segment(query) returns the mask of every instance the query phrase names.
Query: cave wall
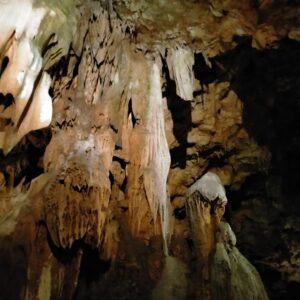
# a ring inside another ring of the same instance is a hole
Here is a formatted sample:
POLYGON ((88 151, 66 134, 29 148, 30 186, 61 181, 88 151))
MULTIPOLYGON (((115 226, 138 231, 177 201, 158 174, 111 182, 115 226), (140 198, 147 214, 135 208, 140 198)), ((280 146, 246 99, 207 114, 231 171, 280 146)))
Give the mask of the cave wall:
POLYGON ((185 1, 176 1, 171 5, 165 1, 53 1, 49 2, 22 0, 20 7, 16 1, 0 3, 6 18, 1 16, 0 68, 0 197, 0 256, 2 277, 0 299, 136 299, 142 297, 148 299, 289 299, 299 289, 299 261, 297 173, 299 139, 297 131, 298 81, 299 38, 297 18, 300 7, 292 1, 185 1), (219 185, 226 188, 228 203, 208 198, 199 191, 189 194, 191 186, 208 171, 217 175, 219 185))

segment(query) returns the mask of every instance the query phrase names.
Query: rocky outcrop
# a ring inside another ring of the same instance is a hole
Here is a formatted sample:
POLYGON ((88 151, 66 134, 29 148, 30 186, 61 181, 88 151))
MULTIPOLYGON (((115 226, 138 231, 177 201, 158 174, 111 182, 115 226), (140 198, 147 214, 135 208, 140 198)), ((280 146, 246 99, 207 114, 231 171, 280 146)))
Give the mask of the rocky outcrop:
MULTIPOLYGON (((285 38, 298 40, 296 16, 300 14, 299 7, 290 1, 172 1, 63 1, 39 1, 21 0, 0 3, 4 18, 0 19, 0 175, 0 253, 1 271, 5 279, 0 296, 7 299, 98 299, 100 295, 106 299, 150 298, 157 299, 268 299, 259 274, 249 260, 257 266, 272 298, 274 289, 266 278, 266 266, 272 266, 290 282, 298 282, 298 242, 296 238, 290 241, 289 230, 298 231, 295 219, 286 218, 279 230, 291 259, 280 258, 280 264, 276 265, 276 247, 268 249, 259 257, 251 252, 256 247, 255 226, 264 227, 272 222, 264 201, 270 199, 275 185, 269 184, 269 191, 257 203, 251 198, 247 204, 244 192, 252 175, 273 173, 274 154, 282 153, 270 141, 266 132, 270 122, 258 129, 255 120, 263 121, 264 112, 275 109, 273 98, 263 99, 263 92, 259 90, 257 99, 250 85, 256 64, 247 65, 252 49, 259 58, 262 50, 279 47, 285 38), (238 235, 237 243, 229 222, 238 235), (20 274, 11 281, 13 273, 20 274), (247 86, 246 72, 250 78, 247 86)), ((285 206, 276 198, 277 203, 268 205, 276 217, 285 206)), ((255 191, 258 186, 250 186, 249 191, 255 191)))

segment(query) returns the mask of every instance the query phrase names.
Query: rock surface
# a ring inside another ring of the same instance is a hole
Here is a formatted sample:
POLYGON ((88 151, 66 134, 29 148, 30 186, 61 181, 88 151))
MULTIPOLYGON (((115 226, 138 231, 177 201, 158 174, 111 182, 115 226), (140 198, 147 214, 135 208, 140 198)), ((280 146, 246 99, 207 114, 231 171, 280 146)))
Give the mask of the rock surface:
POLYGON ((291 299, 300 290, 299 227, 296 216, 300 211, 297 179, 300 143, 298 125, 300 72, 296 67, 300 57, 299 28, 300 5, 295 1, 221 1, 217 0, 201 1, 138 1, 116 0, 86 1, 74 0, 62 1, 0 1, 0 274, 1 278, 0 299, 208 299, 291 299), (205 199, 193 188, 207 171, 215 175, 222 193, 222 199, 205 199))

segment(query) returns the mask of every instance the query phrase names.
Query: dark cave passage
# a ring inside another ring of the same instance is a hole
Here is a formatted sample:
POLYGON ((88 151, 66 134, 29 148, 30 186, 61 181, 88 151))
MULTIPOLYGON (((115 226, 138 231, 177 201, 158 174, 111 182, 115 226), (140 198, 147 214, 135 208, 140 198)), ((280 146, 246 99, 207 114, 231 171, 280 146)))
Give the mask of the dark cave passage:
POLYGON ((272 160, 270 174, 280 176, 282 180, 282 192, 287 196, 299 197, 297 176, 300 165, 300 133, 299 129, 300 123, 299 115, 300 111, 300 70, 297 66, 300 59, 300 43, 286 39, 281 42, 277 49, 259 50, 252 48, 249 39, 244 39, 235 49, 216 57, 212 61, 212 68, 207 67, 201 54, 195 55, 195 76, 204 84, 208 84, 214 81, 229 81, 232 87, 244 104, 243 121, 248 133, 262 146, 267 146, 272 154, 272 160))
POLYGON ((170 151, 171 159, 171 166, 173 167, 178 166, 182 169, 184 169, 186 165, 186 159, 188 143, 187 140, 188 133, 192 126, 191 113, 191 102, 181 99, 176 93, 176 85, 175 81, 170 79, 169 72, 165 62, 163 69, 163 73, 165 74, 166 81, 166 85, 163 93, 163 97, 166 97, 167 101, 168 108, 172 114, 173 124, 173 132, 175 137, 180 145, 176 147, 170 151))
POLYGON ((44 154, 45 150, 51 139, 51 132, 49 128, 45 129, 31 132, 20 141, 9 154, 5 156, 1 149, 0 154, 0 170, 5 176, 6 181, 8 186, 9 185, 17 186, 23 178, 25 179, 25 183, 30 183, 32 179, 33 179, 43 173, 43 168, 42 161, 44 154))
MULTIPOLYGON (((204 61, 201 55, 196 56, 196 77, 206 84, 216 81, 229 81, 232 88, 243 102, 243 122, 250 135, 262 146, 266 146, 270 151, 272 156, 270 168, 268 174, 257 173, 247 178, 239 191, 227 191, 231 209, 225 216, 229 221, 233 220, 233 227, 237 234, 239 248, 251 261, 258 269, 268 289, 270 299, 296 299, 294 295, 299 294, 300 287, 298 283, 286 280, 285 275, 272 267, 260 261, 264 259, 275 257, 280 261, 290 260, 293 254, 286 244, 284 225, 291 216, 298 217, 300 210, 300 199, 298 191, 298 171, 300 167, 300 133, 299 129, 300 121, 299 117, 300 111, 300 70, 298 66, 300 59, 300 43, 288 39, 282 40, 277 49, 259 50, 252 48, 249 40, 245 39, 235 49, 212 59, 212 69, 203 66, 204 61), (255 219, 244 220, 240 224, 239 218, 249 209, 254 212, 255 219)), ((300 242, 296 231, 293 236, 294 243, 300 242)))

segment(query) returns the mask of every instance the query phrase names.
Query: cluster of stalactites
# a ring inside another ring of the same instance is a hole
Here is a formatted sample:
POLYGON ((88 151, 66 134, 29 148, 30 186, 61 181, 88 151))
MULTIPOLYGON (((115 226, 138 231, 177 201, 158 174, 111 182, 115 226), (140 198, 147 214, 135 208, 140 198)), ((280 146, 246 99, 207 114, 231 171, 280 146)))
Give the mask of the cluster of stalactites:
POLYGON ((99 246, 105 239, 104 232, 108 211, 108 207, 111 191, 111 185, 109 179, 109 172, 112 154, 114 145, 110 135, 105 132, 101 134, 90 135, 87 139, 80 140, 73 144, 68 144, 60 143, 61 135, 55 136, 56 143, 51 143, 45 154, 45 164, 49 163, 48 174, 54 174, 45 190, 45 205, 46 221, 52 240, 57 246, 65 248, 70 248, 76 240, 83 239, 88 243, 94 246, 99 246), (60 161, 59 170, 56 165, 49 164, 57 157, 54 149, 61 146, 63 151, 68 154, 60 161))
POLYGON ((166 59, 169 71, 170 78, 176 82, 176 92, 179 97, 185 100, 193 100, 194 80, 194 74, 193 70, 194 60, 194 54, 192 50, 187 48, 177 48, 175 49, 169 49, 167 55, 166 59))
MULTIPOLYGON (((66 176, 63 181, 56 178, 52 183, 47 193, 46 214, 46 221, 52 240, 57 247, 70 248, 76 240, 84 239, 84 241, 94 246, 99 246, 104 237, 104 233, 103 229, 105 224, 107 211, 108 202, 110 194, 110 189, 105 186, 89 186, 84 182, 75 185, 72 181, 76 181, 76 177, 71 179, 71 183, 67 183, 68 178, 66 176)), ((76 176, 76 174, 70 174, 70 176, 76 176)))

